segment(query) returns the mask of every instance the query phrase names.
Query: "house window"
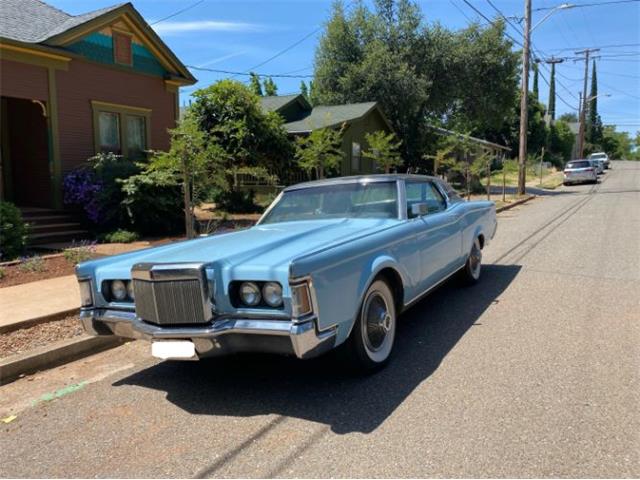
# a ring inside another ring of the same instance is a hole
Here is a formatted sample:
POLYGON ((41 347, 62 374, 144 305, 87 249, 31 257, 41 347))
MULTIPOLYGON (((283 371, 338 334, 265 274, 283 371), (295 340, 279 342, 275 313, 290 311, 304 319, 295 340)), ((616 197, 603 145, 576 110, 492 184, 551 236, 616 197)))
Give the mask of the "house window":
POLYGON ((113 32, 112 36, 113 40, 114 59, 115 63, 123 65, 132 66, 132 40, 131 36, 126 34, 117 32, 113 32))
POLYGON ((149 135, 151 110, 141 108, 110 104, 101 102, 93 101, 95 138, 97 152, 112 152, 131 159, 145 157, 145 151, 149 149, 149 135))
POLYGON ((126 123, 126 133, 128 156, 131 158, 139 158, 144 156, 144 152, 147 148, 146 135, 146 119, 144 116, 130 115, 125 115, 126 123))
POLYGON ((98 119, 98 126, 99 148, 100 152, 106 152, 121 153, 119 117, 118 113, 106 112, 99 112, 98 119))
POLYGON ((351 168, 352 172, 359 172, 361 168, 361 145, 356 142, 352 142, 351 159, 351 168))

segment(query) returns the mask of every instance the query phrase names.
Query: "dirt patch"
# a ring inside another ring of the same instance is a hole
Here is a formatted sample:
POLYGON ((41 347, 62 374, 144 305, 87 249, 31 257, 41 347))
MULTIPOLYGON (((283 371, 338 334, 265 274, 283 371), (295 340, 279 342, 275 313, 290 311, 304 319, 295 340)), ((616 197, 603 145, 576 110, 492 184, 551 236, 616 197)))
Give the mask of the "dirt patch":
POLYGON ((78 315, 71 315, 60 320, 49 322, 18 330, 2 334, 0 334, 0 358, 4 358, 33 350, 40 347, 62 340, 73 338, 84 334, 78 315))
POLYGON ((42 258, 38 265, 34 265, 29 270, 24 263, 0 267, 3 271, 4 275, 0 279, 0 288, 23 284, 36 281, 74 274, 74 265, 63 257, 42 258))

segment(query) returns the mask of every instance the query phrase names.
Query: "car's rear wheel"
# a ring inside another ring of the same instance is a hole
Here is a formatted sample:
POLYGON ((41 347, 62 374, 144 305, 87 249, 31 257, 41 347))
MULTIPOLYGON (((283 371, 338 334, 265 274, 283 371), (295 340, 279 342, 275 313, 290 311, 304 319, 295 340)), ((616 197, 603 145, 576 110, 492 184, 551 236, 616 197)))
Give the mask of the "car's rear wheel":
POLYGON ((376 280, 370 286, 365 295, 357 318, 350 336, 345 344, 344 348, 349 358, 351 365, 361 372, 373 372, 385 366, 388 362, 392 354, 395 338, 397 315, 393 294, 387 283, 383 280, 376 280))
POLYGON ((479 238, 476 238, 473 244, 464 267, 461 272, 462 279, 466 284, 471 285, 475 284, 480 280, 482 263, 482 252, 479 238))

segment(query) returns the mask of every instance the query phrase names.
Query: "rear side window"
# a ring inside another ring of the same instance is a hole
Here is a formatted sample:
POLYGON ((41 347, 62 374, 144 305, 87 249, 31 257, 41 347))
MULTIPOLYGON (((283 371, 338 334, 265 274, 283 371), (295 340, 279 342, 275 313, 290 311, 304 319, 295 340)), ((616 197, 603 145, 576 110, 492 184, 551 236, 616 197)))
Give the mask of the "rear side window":
POLYGON ((581 161, 577 162, 571 162, 567 164, 567 168, 571 169, 582 168, 587 168, 591 166, 590 162, 588 161, 581 161))
POLYGON ((462 199, 452 186, 444 181, 440 180, 436 180, 439 186, 442 190, 446 192, 447 196, 452 203, 459 201, 462 201, 462 199))

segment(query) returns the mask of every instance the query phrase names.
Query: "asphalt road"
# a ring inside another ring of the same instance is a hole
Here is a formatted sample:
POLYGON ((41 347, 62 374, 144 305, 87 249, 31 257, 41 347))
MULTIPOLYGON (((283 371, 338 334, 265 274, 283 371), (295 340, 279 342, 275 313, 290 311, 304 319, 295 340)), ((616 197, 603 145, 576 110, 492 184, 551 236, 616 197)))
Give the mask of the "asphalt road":
POLYGON ((80 476, 85 477, 273 477, 405 477, 545 477, 640 477, 640 162, 615 162, 600 184, 559 188, 555 193, 499 215, 498 235, 486 250, 482 283, 467 289, 448 283, 405 314, 399 329, 394 362, 375 376, 358 378, 342 375, 336 359, 321 359, 307 362, 263 356, 236 357, 200 363, 159 363, 148 358, 149 346, 138 342, 0 388, 0 412, 17 411, 18 419, 0 428, 0 475, 4 477, 80 476), (44 393, 81 380, 87 384, 53 401, 34 402, 44 393))

